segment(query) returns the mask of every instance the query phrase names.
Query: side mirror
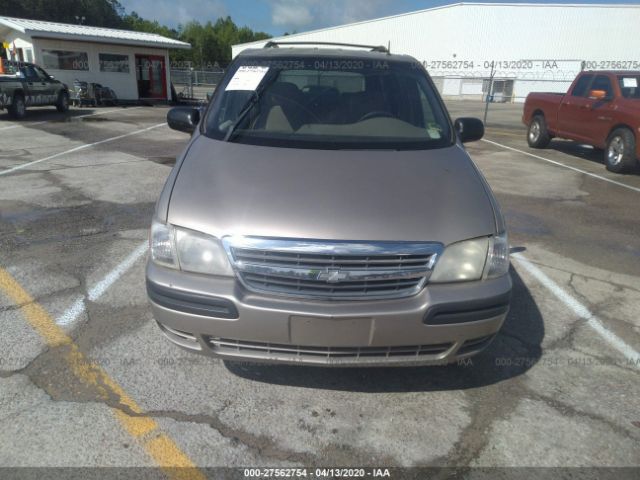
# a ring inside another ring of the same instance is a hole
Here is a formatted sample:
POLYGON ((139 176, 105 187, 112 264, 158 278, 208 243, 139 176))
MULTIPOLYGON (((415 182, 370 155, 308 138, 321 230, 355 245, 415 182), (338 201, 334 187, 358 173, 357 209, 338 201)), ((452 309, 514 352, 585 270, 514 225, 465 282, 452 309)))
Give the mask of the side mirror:
POLYGON ((170 109, 167 115, 167 122, 170 128, 187 133, 193 134, 200 120, 200 110, 189 107, 175 107, 170 109))
POLYGON ((592 100, 605 100, 607 99, 607 95, 605 90, 590 90, 588 98, 592 100))
POLYGON ((466 117, 455 119, 454 126, 456 131, 461 142, 465 143, 480 140, 484 135, 484 125, 482 121, 476 118, 466 117))

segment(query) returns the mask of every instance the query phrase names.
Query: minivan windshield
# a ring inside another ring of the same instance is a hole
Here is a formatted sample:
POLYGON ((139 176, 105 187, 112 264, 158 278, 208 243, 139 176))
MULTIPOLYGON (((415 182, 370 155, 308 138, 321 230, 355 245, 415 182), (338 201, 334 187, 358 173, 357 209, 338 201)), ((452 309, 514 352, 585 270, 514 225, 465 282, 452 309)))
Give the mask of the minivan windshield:
POLYGON ((212 138, 247 144, 295 148, 336 149, 422 149, 439 148, 451 145, 453 141, 450 122, 434 89, 421 66, 405 61, 317 56, 271 59, 243 56, 234 62, 224 80, 218 87, 205 122, 205 134, 212 138))

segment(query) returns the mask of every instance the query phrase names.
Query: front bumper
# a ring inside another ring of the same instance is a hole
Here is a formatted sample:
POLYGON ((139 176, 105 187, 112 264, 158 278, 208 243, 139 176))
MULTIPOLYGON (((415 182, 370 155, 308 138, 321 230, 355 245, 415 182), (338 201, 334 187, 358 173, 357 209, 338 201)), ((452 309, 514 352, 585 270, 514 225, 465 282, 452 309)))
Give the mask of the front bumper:
POLYGON ((445 364, 477 354, 489 344, 502 325, 508 312, 512 283, 509 275, 490 280, 453 284, 429 285, 417 295, 401 299, 358 301, 316 301, 257 294, 248 291, 235 279, 186 273, 161 267, 149 262, 147 266, 147 288, 153 314, 167 338, 185 349, 232 360, 334 366, 377 366, 445 364))

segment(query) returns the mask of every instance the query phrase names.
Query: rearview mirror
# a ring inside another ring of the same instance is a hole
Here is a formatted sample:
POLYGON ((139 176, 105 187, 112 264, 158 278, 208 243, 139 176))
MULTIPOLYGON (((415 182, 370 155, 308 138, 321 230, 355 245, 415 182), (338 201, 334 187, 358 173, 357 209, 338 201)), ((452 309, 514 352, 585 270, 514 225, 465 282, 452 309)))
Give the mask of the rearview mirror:
POLYGON ((461 142, 470 142, 480 140, 484 135, 484 125, 482 121, 476 118, 466 117, 455 119, 454 126, 456 131, 461 142))
POLYGON ((194 132, 200 120, 200 110, 189 107, 174 107, 167 113, 167 122, 170 128, 190 134, 194 132))
POLYGON ((589 99, 596 100, 606 100, 607 98, 607 94, 605 90, 591 90, 589 93, 589 99))

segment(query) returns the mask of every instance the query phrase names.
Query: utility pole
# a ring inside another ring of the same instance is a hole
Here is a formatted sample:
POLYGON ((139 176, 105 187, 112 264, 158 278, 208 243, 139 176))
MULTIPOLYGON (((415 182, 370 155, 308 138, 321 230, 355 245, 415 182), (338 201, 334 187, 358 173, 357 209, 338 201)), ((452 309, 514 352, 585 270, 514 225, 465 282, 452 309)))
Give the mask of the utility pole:
POLYGON ((490 100, 492 100, 493 94, 493 81, 495 74, 495 63, 493 60, 491 63, 491 69, 489 81, 489 87, 488 92, 486 96, 484 116, 483 122, 486 126, 489 104, 490 100))

